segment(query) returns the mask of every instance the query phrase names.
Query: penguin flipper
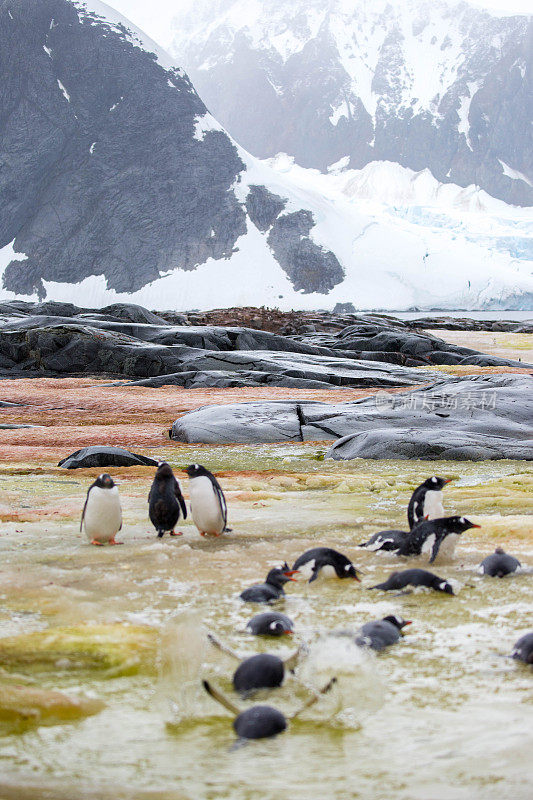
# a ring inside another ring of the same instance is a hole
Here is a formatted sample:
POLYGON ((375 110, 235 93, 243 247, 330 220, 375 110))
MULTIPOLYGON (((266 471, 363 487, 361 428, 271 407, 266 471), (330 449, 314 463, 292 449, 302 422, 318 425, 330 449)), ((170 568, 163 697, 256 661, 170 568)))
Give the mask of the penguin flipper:
POLYGON ((290 718, 292 720, 299 716, 301 713, 309 708, 317 702, 323 694, 325 694, 330 691, 330 690, 337 681, 337 677, 332 677, 329 682, 315 692, 308 700, 303 703, 300 707, 290 718))
POLYGON ((441 542, 442 541, 437 538, 436 538, 434 543, 433 544, 431 554, 429 561, 429 564, 433 563, 435 560, 438 554, 440 547, 441 542))
POLYGON ((218 649, 236 660, 241 660, 241 657, 237 653, 227 646, 223 644, 212 634, 208 632, 207 637, 209 642, 218 649))
POLYGON ((301 644, 297 651, 292 655, 287 658, 283 661, 285 668, 290 671, 293 672, 299 661, 301 656, 305 653, 305 647, 301 644))
POLYGON ((228 698, 206 680, 203 680, 202 683, 205 690, 211 697, 236 716, 238 716, 240 712, 239 708, 228 698))
POLYGON ((225 497, 221 488, 217 481, 213 485, 220 505, 223 517, 223 527, 225 530, 227 523, 227 507, 225 497))
POLYGON ((317 565, 316 562, 313 568, 313 573, 311 577, 308 582, 309 584, 317 579, 319 575, 321 567, 321 565, 317 565))
POLYGON ((92 484, 89 488, 83 508, 80 523, 80 533, 82 532, 85 515, 88 502, 90 489, 92 488, 92 484))
POLYGON ((176 499, 177 499, 182 511, 184 519, 187 519, 187 509, 185 501, 181 492, 181 488, 179 483, 175 478, 174 492, 176 499))

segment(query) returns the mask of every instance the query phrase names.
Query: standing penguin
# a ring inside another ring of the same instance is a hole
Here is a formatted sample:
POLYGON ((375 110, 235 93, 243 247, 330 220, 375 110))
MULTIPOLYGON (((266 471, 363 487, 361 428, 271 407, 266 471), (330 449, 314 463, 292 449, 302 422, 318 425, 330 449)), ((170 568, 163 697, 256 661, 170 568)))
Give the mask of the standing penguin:
POLYGON ((425 518, 430 520, 444 516, 442 488, 453 479, 442 478, 437 476, 432 476, 419 486, 414 491, 409 502, 407 513, 410 530, 425 518))
POLYGON ((222 534, 226 528, 227 516, 227 510, 225 498, 222 490, 214 475, 201 465, 194 464, 187 467, 185 471, 189 478, 189 489, 191 513, 194 522, 201 536, 209 535, 218 536, 222 534))
POLYGON ((122 542, 116 542, 115 537, 122 526, 122 510, 117 486, 109 474, 104 473, 100 475, 89 488, 82 513, 80 525, 80 533, 84 528, 91 545, 102 545, 107 542, 111 545, 122 544, 122 542))
POLYGON ((170 466, 167 462, 161 462, 158 467, 148 497, 150 519, 157 531, 158 537, 162 538, 167 530, 171 536, 178 536, 182 534, 174 532, 174 528, 180 518, 180 508, 185 520, 188 516, 185 502, 181 492, 180 484, 176 479, 170 466))

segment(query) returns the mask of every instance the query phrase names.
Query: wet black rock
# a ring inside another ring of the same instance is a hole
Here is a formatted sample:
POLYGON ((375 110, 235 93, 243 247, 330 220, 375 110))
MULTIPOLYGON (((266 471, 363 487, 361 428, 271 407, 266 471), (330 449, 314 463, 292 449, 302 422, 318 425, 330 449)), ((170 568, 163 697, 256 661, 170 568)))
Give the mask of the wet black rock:
POLYGON ((158 462, 148 457, 132 453, 122 448, 107 446, 91 446, 79 450, 73 453, 59 462, 58 466, 68 469, 99 467, 156 466, 158 462))

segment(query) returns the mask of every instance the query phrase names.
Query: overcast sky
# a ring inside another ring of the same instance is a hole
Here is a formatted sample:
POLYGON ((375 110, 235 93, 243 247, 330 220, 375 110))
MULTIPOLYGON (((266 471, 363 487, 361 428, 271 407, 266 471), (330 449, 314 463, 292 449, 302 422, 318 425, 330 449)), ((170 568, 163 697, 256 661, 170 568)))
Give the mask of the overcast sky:
MULTIPOLYGON (((169 23, 175 13, 176 9, 185 4, 188 7, 194 7, 194 0, 103 0, 127 17, 152 38, 164 47, 168 46, 171 38, 169 30, 169 23)), ((505 14, 520 13, 531 13, 532 5, 532 0, 470 0, 472 5, 498 10, 505 14)))

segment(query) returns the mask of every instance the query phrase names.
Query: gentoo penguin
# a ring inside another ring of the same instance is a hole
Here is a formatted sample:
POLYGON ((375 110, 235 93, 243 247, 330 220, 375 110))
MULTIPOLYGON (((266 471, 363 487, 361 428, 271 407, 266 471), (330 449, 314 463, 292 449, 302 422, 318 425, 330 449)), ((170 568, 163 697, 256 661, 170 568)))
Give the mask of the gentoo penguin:
POLYGON ((371 589, 380 589, 384 591, 397 590, 401 590, 408 586, 418 587, 422 586, 453 595, 454 593, 451 584, 445 580, 428 571, 420 569, 407 569, 409 570, 393 572, 386 581, 380 584, 368 588, 371 589))
POLYGON ((219 641, 213 634, 209 633, 208 639, 212 645, 236 660, 241 662, 235 672, 232 680, 235 691, 245 696, 256 690, 274 688, 281 686, 285 676, 286 669, 293 672, 300 658, 302 651, 301 647, 285 660, 275 655, 262 653, 251 656, 241 661, 241 657, 233 650, 219 641))
POLYGON ((189 478, 189 492, 191 512, 194 523, 202 536, 210 535, 217 536, 221 535, 226 528, 227 516, 227 510, 225 498, 221 488, 214 475, 201 465, 194 464, 187 467, 185 471, 189 478))
POLYGON ((392 551, 397 550, 403 543, 408 532, 393 529, 383 531, 373 534, 367 542, 361 543, 356 546, 366 548, 372 551, 382 550, 387 551, 392 551))
MULTIPOLYGON (((241 712, 236 705, 211 684, 204 680, 203 685, 206 692, 235 716, 233 727, 240 740, 255 739, 272 737, 286 730, 288 725, 287 720, 281 711, 270 706, 262 705, 256 705, 241 712)), ((336 682, 336 677, 332 679, 301 706, 289 719, 293 719, 318 701, 321 695, 327 693, 336 682)))
POLYGON ((444 517, 443 499, 442 490, 445 485, 449 483, 452 479, 443 478, 436 476, 432 476, 414 490, 408 505, 407 515, 410 529, 422 520, 444 517))
POLYGON ((174 532, 174 528, 180 518, 180 508, 185 520, 187 516, 187 511, 179 482, 177 481, 169 464, 163 461, 158 467, 148 497, 150 519, 157 531, 158 537, 162 538, 166 530, 174 537, 182 534, 174 532))
POLYGON ((254 635, 267 636, 273 636, 278 637, 285 634, 292 635, 294 626, 289 617, 278 612, 266 612, 254 616, 246 625, 246 631, 254 635))
POLYGON ((351 578, 359 581, 356 568, 350 560, 344 555, 333 549, 325 547, 317 547, 309 550, 299 556, 293 565, 292 569, 301 573, 307 578, 309 576, 309 583, 315 581, 321 573, 324 577, 351 578))
POLYGON ((481 563, 478 570, 480 574, 485 574, 494 577, 502 578, 506 575, 515 572, 521 568, 521 563, 514 557, 505 553, 502 548, 497 547, 494 553, 485 558, 481 563))
POLYGON ((275 568, 269 571, 264 583, 260 584, 255 584, 242 592, 239 597, 246 602, 268 603, 274 601, 285 595, 283 587, 285 583, 292 581, 296 582, 292 576, 299 570, 290 570, 286 562, 281 568, 275 568))
POLYGON ((515 644, 511 656, 512 658, 523 661, 527 664, 533 664, 533 631, 521 637, 515 644))
POLYGON ((378 651, 396 643, 403 634, 402 629, 406 626, 411 624, 411 621, 407 621, 395 615, 388 615, 381 620, 367 623, 362 626, 356 634, 355 642, 358 646, 367 647, 378 651))
POLYGON ((468 529, 482 527, 471 522, 464 517, 453 516, 421 522, 412 529, 405 538, 396 552, 398 556, 415 556, 430 552, 429 564, 434 562, 440 550, 447 558, 452 558, 458 536, 468 529))
POLYGON ((80 532, 84 529, 91 544, 96 545, 102 545, 107 542, 111 545, 122 544, 122 542, 116 542, 115 537, 122 526, 122 510, 117 486, 109 474, 104 473, 100 475, 89 488, 81 517, 80 532))

